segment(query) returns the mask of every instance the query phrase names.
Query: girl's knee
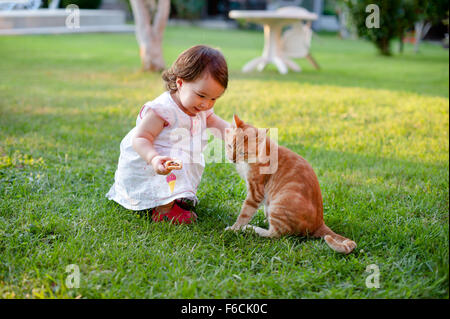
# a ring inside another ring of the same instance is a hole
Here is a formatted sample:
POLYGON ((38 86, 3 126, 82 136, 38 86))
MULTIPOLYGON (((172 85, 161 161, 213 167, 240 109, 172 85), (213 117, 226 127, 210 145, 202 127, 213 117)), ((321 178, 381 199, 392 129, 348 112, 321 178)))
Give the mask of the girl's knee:
POLYGON ((172 202, 156 207, 156 210, 160 213, 164 213, 168 212, 173 206, 174 202, 173 200, 172 202))

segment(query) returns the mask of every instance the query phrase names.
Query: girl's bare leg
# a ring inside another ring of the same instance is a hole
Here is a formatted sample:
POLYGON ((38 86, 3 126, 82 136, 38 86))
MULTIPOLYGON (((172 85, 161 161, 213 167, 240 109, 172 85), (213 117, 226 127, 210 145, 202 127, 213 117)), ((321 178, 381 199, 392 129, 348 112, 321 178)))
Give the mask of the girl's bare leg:
POLYGON ((173 200, 172 202, 171 202, 167 204, 156 207, 156 209, 155 209, 158 213, 163 214, 169 212, 173 206, 174 202, 173 200))

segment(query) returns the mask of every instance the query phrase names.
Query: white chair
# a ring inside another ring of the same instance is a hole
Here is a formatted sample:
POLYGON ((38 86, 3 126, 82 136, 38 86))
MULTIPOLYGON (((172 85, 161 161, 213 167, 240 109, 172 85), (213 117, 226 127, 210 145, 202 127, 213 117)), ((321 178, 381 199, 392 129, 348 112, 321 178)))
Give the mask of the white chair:
MULTIPOLYGON (((291 28, 285 31, 282 36, 282 49, 283 53, 286 57, 297 58, 307 58, 317 70, 320 68, 315 59, 311 56, 310 51, 312 36, 313 32, 311 28, 311 22, 305 22, 301 21, 297 23, 294 23, 291 28)), ((300 7, 284 7, 279 9, 276 11, 283 12, 309 12, 305 9, 300 7)))

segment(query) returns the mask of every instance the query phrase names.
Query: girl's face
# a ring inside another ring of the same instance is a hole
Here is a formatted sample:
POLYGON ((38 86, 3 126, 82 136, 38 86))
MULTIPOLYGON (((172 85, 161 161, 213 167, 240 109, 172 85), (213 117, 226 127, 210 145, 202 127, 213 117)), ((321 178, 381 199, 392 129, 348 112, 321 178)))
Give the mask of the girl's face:
POLYGON ((206 72, 194 81, 188 82, 180 78, 176 79, 177 88, 176 97, 178 101, 176 101, 182 110, 190 116, 194 116, 200 112, 208 110, 214 106, 215 102, 224 92, 225 88, 221 85, 213 78, 212 78, 208 72, 206 72))

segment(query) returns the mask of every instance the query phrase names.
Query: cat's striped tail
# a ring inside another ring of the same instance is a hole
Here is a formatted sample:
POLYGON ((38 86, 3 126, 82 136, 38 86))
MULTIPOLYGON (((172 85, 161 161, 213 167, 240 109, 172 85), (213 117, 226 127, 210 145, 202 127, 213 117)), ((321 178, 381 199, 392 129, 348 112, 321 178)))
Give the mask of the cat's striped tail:
POLYGON ((348 254, 354 250, 357 246, 355 242, 349 239, 335 233, 327 226, 323 223, 313 234, 314 237, 319 237, 323 238, 330 247, 334 250, 340 253, 348 254))

